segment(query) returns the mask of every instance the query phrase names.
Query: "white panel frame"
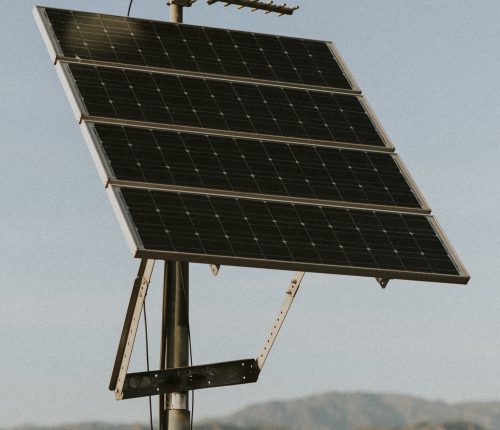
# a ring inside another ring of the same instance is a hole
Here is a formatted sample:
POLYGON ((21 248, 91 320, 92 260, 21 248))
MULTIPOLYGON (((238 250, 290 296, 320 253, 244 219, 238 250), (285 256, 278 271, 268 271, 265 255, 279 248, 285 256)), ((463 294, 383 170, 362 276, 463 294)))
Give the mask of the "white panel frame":
POLYGON ((126 205, 121 195, 121 191, 118 187, 109 186, 106 190, 114 212, 118 220, 119 224, 126 239, 129 248, 133 256, 137 257, 140 249, 144 249, 144 246, 136 229, 131 219, 126 205))
POLYGON ((84 139, 90 152, 95 165, 101 180, 104 186, 107 187, 110 180, 112 180, 116 177, 109 162, 104 152, 101 141, 98 136, 93 124, 82 121, 80 124, 80 128, 84 137, 84 139))
POLYGON ((341 69, 344 73, 347 79, 351 85, 353 89, 352 91, 361 93, 361 90, 357 82, 343 58, 336 46, 335 43, 330 41, 331 42, 326 42, 326 44, 332 53, 333 57, 335 58, 341 69))
POLYGON ((88 112, 84 104, 81 96, 76 86, 75 81, 69 68, 68 64, 57 62, 55 66, 56 71, 72 109, 74 115, 78 123, 80 123, 85 115, 88 115, 88 112))
POLYGON ((53 32, 52 31, 50 23, 45 11, 45 8, 40 6, 34 6, 32 12, 39 30, 42 36, 42 38, 49 53, 52 63, 56 64, 58 58, 62 56, 62 50, 53 32))

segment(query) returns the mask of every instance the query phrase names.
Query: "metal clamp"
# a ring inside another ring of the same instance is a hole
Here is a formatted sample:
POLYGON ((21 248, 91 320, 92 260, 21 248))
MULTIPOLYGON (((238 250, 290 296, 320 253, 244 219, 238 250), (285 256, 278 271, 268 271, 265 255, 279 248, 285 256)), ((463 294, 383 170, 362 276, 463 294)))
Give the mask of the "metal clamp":
POLYGON ((390 280, 389 278, 376 278, 377 282, 378 282, 382 289, 385 289, 387 286, 390 280))
POLYGON ((217 276, 220 270, 220 264, 211 264, 210 267, 213 275, 216 276, 217 276))

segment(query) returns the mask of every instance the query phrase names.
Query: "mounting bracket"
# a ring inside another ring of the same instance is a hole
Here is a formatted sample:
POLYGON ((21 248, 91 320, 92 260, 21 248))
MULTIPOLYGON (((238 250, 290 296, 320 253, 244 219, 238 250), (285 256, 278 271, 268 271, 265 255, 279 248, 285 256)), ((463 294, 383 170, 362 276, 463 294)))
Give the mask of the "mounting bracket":
MULTIPOLYGON (((109 386, 110 390, 115 391, 115 396, 117 400, 173 393, 181 393, 191 390, 251 383, 256 382, 296 295, 305 273, 296 271, 286 291, 286 296, 271 330, 256 359, 247 359, 218 363, 172 368, 168 369, 134 373, 127 373, 129 365, 134 342, 145 298, 150 281, 155 261, 147 259, 142 259, 132 291, 109 386)), ((220 265, 210 265, 215 275, 219 269, 220 265)))
POLYGON ((390 278, 376 278, 377 282, 378 282, 382 289, 385 289, 387 286, 390 280, 390 278))
POLYGON ((280 310, 273 326, 257 358, 257 364, 260 372, 261 371, 281 328, 290 308, 297 293, 305 273, 303 272, 296 272, 293 277, 288 287, 285 299, 280 310))
POLYGON ((254 359, 246 359, 234 361, 153 371, 127 374, 123 388, 123 395, 120 399, 125 399, 171 393, 185 392, 191 390, 218 387, 256 382, 259 374, 259 370, 254 359))
POLYGON ((133 287, 125 319, 113 369, 109 387, 110 390, 114 390, 117 399, 122 398, 125 379, 129 365, 136 334, 143 306, 153 271, 155 260, 149 259, 142 259, 140 265, 133 287))

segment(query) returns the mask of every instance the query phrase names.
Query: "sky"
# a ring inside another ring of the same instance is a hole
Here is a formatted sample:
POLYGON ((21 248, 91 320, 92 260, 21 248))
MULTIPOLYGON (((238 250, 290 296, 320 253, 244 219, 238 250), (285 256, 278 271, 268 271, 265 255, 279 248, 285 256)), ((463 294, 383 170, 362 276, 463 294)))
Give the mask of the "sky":
MULTIPOLYGON (((492 0, 295 0, 302 8, 290 18, 213 5, 200 0, 184 13, 186 23, 329 40, 335 43, 472 277, 468 286, 392 280, 385 291, 371 278, 307 274, 288 318, 257 384, 196 391, 194 420, 227 414, 247 405, 274 399, 287 399, 336 390, 404 393, 452 402, 471 400, 500 400, 499 281, 496 272, 500 258, 500 146, 498 140, 500 133, 500 2, 492 0)), ((96 420, 119 422, 148 422, 147 399, 116 401, 107 387, 132 285, 140 261, 132 258, 34 21, 32 0, 0 1, 0 129, 0 259, 1 263, 0 288, 0 427, 96 420)), ((280 306, 292 272, 222 267, 219 277, 213 277, 207 265, 190 265, 191 325, 194 364, 256 357, 280 306)), ((147 301, 151 366, 159 362, 161 263, 157 264, 147 301)), ((42 5, 125 15, 129 0, 46 0, 42 5)), ((132 16, 168 20, 168 9, 162 0, 134 0, 132 16)), ((140 327, 130 371, 146 370, 144 334, 140 327)))

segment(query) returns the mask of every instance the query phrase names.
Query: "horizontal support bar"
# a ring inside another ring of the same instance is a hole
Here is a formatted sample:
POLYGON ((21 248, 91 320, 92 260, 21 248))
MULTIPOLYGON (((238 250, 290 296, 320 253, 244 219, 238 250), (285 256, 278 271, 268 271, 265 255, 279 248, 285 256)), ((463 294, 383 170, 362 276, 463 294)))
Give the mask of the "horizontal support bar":
POLYGON ((257 382, 259 371, 255 359, 247 359, 227 362, 152 371, 126 374, 126 376, 121 399, 134 398, 200 389, 242 384, 257 382))

